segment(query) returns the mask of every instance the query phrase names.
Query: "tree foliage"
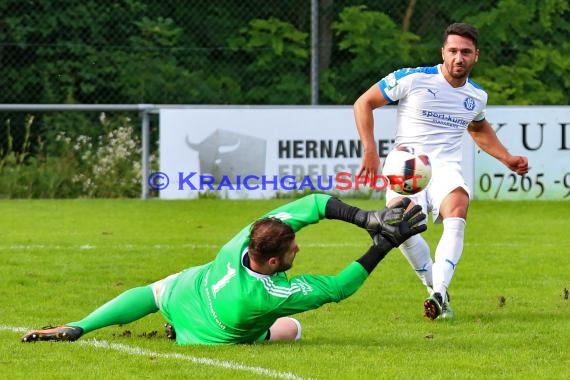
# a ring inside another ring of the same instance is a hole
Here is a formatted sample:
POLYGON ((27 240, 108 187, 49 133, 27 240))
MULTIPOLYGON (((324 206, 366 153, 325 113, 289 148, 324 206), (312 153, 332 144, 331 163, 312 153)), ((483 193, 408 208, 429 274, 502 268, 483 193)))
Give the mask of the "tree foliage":
MULTIPOLYGON (((157 2, 145 0, 24 1, 0 0, 0 11, 4 16, 0 24, 0 101, 4 103, 147 103, 180 104, 308 104, 310 100, 310 7, 308 1, 271 2, 255 0, 242 4, 231 2, 192 2, 185 4, 172 0, 157 2)), ((351 104, 360 93, 389 72, 401 67, 438 64, 440 60, 441 34, 450 22, 463 21, 472 23, 480 29, 481 58, 472 77, 489 91, 491 104, 568 104, 570 52, 570 7, 567 0, 495 0, 484 2, 462 2, 443 0, 436 2, 398 1, 372 2, 366 6, 351 0, 322 0, 321 28, 331 31, 326 35, 332 46, 321 46, 320 97, 322 104, 351 104)))
POLYGON ((568 104, 570 61, 570 3, 565 0, 530 0, 523 3, 513 0, 501 0, 490 10, 468 17, 467 21, 479 26, 482 35, 493 37, 485 39, 481 47, 482 53, 481 59, 483 68, 478 74, 480 83, 488 90, 494 104, 568 104))

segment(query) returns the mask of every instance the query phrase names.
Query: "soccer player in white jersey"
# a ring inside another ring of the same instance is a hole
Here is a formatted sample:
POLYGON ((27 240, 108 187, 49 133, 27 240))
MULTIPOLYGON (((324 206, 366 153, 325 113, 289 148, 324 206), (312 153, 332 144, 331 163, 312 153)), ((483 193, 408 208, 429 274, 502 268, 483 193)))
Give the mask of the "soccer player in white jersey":
MULTIPOLYGON (((373 109, 398 101, 395 145, 411 147, 429 154, 432 165, 432 180, 426 189, 410 197, 416 204, 420 204, 426 213, 431 211, 434 224, 443 222, 443 232, 437 246, 433 261, 427 242, 419 235, 413 236, 399 247, 428 291, 429 296, 424 302, 424 315, 430 319, 453 317, 447 291, 463 250, 464 233, 469 202, 472 194, 463 177, 460 164, 462 157, 462 137, 466 130, 481 149, 497 159, 512 171, 522 176, 528 172, 528 161, 526 157, 513 155, 502 145, 490 123, 485 118, 487 94, 482 88, 469 79, 469 75, 479 56, 477 28, 464 23, 453 23, 445 30, 441 52, 444 63, 431 67, 406 68, 394 71, 372 86, 354 102, 354 112, 357 129, 364 148, 364 154, 358 174, 372 178, 378 173, 380 162, 375 142, 373 109)), ((402 196, 388 189, 386 196, 388 205, 402 196)))

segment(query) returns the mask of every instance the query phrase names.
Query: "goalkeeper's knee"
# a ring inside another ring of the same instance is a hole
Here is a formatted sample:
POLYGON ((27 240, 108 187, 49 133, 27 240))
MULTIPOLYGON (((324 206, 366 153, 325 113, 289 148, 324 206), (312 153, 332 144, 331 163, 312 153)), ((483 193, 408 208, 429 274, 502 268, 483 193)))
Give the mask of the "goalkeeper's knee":
POLYGON ((281 317, 283 318, 278 318, 270 328, 270 341, 293 341, 300 340, 302 333, 302 329, 301 325, 299 321, 293 318, 289 317, 281 317))

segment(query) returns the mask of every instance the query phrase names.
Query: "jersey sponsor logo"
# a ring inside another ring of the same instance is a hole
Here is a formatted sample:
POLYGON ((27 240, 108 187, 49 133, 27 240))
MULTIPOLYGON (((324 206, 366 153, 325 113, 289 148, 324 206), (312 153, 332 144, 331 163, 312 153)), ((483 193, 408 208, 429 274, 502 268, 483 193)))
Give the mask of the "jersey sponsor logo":
POLYGON ((422 112, 423 117, 431 119, 431 122, 438 125, 443 127, 460 128, 466 128, 470 122, 460 117, 452 116, 452 115, 440 112, 436 112, 424 109, 422 112))
POLYGON ((214 308, 213 302, 211 297, 211 293, 208 286, 209 282, 210 268, 206 273, 204 280, 204 286, 208 304, 208 308, 217 325, 223 330, 225 330, 226 326, 220 321, 214 308))
POLYGON ((292 218, 292 215, 286 212, 279 212, 279 213, 272 215, 270 215, 270 216, 281 220, 284 221, 292 218))
POLYGON ((230 263, 228 261, 227 266, 227 273, 217 282, 212 286, 212 293, 214 298, 216 298, 217 293, 225 286, 226 286, 231 279, 236 276, 236 269, 231 267, 230 263))
POLYGON ((475 100, 471 97, 467 97, 464 101, 463 103, 465 108, 470 111, 472 111, 475 107, 475 100))

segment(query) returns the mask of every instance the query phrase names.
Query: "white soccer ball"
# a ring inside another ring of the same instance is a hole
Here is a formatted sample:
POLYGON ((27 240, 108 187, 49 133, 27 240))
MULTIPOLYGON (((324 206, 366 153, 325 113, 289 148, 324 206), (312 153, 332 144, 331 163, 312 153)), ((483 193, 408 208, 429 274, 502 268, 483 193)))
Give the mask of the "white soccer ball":
POLYGON ((423 190, 427 187, 431 179, 432 171, 430 160, 427 154, 418 151, 411 147, 399 146, 390 151, 385 160, 382 171, 382 175, 389 181, 389 188, 402 195, 411 195, 423 190))

